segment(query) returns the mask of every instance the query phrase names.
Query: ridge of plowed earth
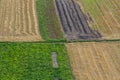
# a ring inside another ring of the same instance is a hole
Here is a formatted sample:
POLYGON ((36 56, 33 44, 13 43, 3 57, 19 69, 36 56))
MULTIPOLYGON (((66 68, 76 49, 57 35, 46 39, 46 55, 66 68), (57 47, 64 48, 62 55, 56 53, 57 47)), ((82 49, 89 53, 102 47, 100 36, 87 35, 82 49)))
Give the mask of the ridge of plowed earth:
POLYGON ((27 41, 43 41, 43 40, 40 35, 38 23, 36 13, 36 9, 35 0, 1 0, 0 3, 0 41, 27 41))
POLYGON ((73 69, 73 73, 76 79, 77 80, 120 80, 120 42, 102 42, 98 43, 94 42, 91 43, 88 42, 84 43, 74 43, 66 44, 67 50, 68 50, 68 54, 70 58, 71 65, 73 69))
POLYGON ((54 80, 54 77, 58 77, 61 80, 73 80, 72 72, 71 71, 68 57, 66 49, 64 45, 65 44, 55 44, 37 43, 38 44, 34 43, 0 43, 0 80, 54 80), (52 52, 56 52, 57 56, 57 60, 58 62, 59 68, 56 68, 58 69, 53 68, 52 57, 51 59, 52 53, 52 52))
POLYGON ((59 15, 58 15, 61 21, 62 26, 67 39, 70 40, 96 40, 102 37, 101 36, 101 35, 98 31, 94 30, 91 29, 87 21, 87 17, 83 12, 78 3, 77 3, 72 0, 55 0, 56 2, 57 10, 59 15))
POLYGON ((55 1, 53 0, 36 0, 37 10, 39 23, 40 29, 41 34, 44 39, 48 41, 50 40, 54 41, 55 40, 60 40, 58 41, 62 40, 65 40, 63 33, 63 31, 61 27, 61 25, 56 12, 55 5, 55 1))
POLYGON ((105 39, 120 39, 120 16, 119 18, 120 14, 120 0, 73 0, 75 1, 81 5, 82 9, 87 16, 91 16, 90 20, 89 18, 89 23, 91 26, 93 28, 97 30, 102 34, 102 38, 105 39), (91 20, 92 18, 92 22, 91 20))

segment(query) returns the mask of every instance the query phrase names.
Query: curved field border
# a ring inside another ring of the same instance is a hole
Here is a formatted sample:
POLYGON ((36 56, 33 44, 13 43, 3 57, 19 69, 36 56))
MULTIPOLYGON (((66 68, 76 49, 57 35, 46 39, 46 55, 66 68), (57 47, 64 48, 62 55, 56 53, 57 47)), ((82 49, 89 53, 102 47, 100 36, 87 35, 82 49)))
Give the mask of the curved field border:
POLYGON ((83 10, 87 15, 87 16, 92 18, 93 21, 91 22, 90 20, 89 23, 91 26, 92 27, 95 29, 96 29, 103 35, 103 39, 120 39, 120 16, 119 18, 120 14, 120 4, 119 6, 120 1, 118 0, 74 0, 77 2, 81 5, 83 10))

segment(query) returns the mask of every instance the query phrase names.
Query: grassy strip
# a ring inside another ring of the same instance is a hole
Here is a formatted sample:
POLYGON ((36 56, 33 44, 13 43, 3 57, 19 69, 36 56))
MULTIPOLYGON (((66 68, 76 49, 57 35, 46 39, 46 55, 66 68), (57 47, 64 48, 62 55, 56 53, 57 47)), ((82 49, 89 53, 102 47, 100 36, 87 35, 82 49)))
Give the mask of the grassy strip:
POLYGON ((67 52, 64 45, 62 44, 48 44, 36 43, 38 44, 32 43, 0 43, 0 79, 3 80, 36 80, 53 80, 55 76, 59 77, 60 80, 73 80, 73 77, 70 68, 70 66, 68 58, 67 52), (52 66, 51 52, 55 52, 53 51, 57 52, 58 56, 59 69, 54 69, 52 66))
POLYGON ((42 37, 46 40, 63 40, 64 39, 62 29, 61 31, 61 27, 57 16, 54 4, 54 0, 36 0, 37 10, 38 14, 38 18, 39 22, 40 30, 42 37))
MULTIPOLYGON (((103 40, 84 40, 74 41, 60 40, 56 40, 44 41, 30 42, 18 42, 21 43, 40 43, 43 44, 41 43, 50 44, 50 43, 57 44, 61 44, 70 43, 83 42, 119 42, 120 40, 120 39, 111 39, 109 40, 105 39, 103 40)), ((6 42, 9 43, 17 43, 15 42, 6 42)), ((5 42, 0 42, 1 43, 7 43, 5 42)))

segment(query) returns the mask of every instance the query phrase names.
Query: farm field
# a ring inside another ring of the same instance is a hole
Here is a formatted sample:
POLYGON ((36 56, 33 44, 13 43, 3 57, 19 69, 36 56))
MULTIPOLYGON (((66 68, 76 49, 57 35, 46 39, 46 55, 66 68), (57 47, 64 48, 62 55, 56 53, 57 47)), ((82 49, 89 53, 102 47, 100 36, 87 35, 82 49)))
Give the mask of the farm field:
POLYGON ((54 77, 58 77, 61 80, 73 80, 72 74, 71 71, 68 57, 67 53, 63 44, 56 44, 38 43, 0 43, 0 80, 34 80, 54 80, 54 77), (59 67, 57 69, 53 68, 52 60, 51 56, 52 52, 56 52, 58 56, 57 58, 59 67))
POLYGON ((78 3, 77 3, 73 0, 55 0, 56 4, 57 12, 61 22, 63 30, 64 30, 65 35, 67 39, 67 40, 71 41, 72 40, 78 40, 76 41, 81 40, 97 40, 101 38, 102 37, 99 31, 95 30, 92 29, 89 25, 87 21, 86 17, 78 3))
POLYGON ((99 43, 93 42, 87 42, 85 43, 72 43, 66 44, 67 50, 68 50, 68 54, 70 58, 70 62, 73 69, 72 69, 76 80, 120 80, 120 53, 119 55, 120 51, 120 42, 97 42, 99 43))
POLYGON ((120 16, 119 18, 120 14, 120 4, 119 6, 120 0, 73 0, 80 4, 81 8, 87 16, 88 18, 88 22, 90 26, 94 29, 99 31, 102 35, 102 39, 120 39, 120 16))
POLYGON ((0 80, 120 80, 120 16, 120 0, 0 0, 0 80))
POLYGON ((36 4, 37 8, 38 18, 39 22, 40 30, 42 37, 46 40, 64 40, 65 39, 63 33, 60 22, 57 15, 55 7, 55 1, 53 0, 36 0, 36 4))
POLYGON ((37 0, 0 0, 0 41, 13 41, 11 42, 18 41, 43 41, 43 40, 40 35, 38 23, 36 10, 36 6, 35 1, 37 0))

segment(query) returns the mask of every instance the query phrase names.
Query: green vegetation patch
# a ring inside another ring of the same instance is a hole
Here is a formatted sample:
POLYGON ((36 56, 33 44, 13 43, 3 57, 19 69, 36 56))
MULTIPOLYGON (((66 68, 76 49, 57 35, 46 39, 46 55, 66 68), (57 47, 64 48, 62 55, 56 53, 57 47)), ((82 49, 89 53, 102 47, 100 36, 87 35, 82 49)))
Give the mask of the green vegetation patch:
POLYGON ((64 38, 61 26, 60 27, 60 23, 58 19, 55 7, 55 3, 54 0, 36 0, 36 4, 37 8, 38 18, 39 22, 40 30, 42 37, 46 40, 64 40, 64 38))
POLYGON ((55 44, 37 43, 4 43, 0 43, 0 80, 52 80, 55 78, 53 77, 57 77, 61 80, 73 80, 72 74, 70 68, 69 59, 67 53, 63 44, 55 44), (56 52, 58 56, 58 61, 59 67, 58 69, 54 69, 53 67, 51 55, 51 52, 56 52))

